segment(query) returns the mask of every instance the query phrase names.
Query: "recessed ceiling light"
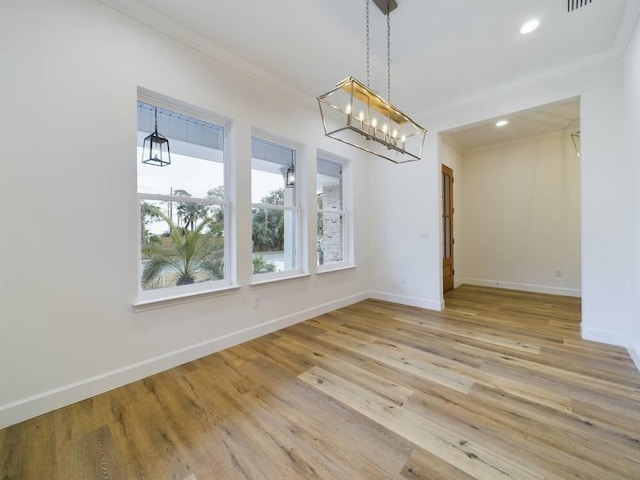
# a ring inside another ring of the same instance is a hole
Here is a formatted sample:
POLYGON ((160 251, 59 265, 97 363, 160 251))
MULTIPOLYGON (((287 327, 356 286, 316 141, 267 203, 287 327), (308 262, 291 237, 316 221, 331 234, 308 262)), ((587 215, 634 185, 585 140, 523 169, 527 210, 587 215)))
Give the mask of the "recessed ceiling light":
POLYGON ((533 19, 528 21, 521 27, 520 32, 522 34, 526 34, 530 33, 534 31, 539 27, 540 23, 537 19, 533 19))
POLYGON ((506 126, 509 122, 506 120, 501 120, 496 123, 496 127, 501 127, 506 126))

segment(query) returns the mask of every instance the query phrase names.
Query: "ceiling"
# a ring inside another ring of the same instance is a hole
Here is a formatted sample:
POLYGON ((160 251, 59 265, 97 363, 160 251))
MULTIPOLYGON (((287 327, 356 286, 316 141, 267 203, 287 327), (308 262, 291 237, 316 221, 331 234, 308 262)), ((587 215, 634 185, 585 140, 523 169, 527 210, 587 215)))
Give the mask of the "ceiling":
MULTIPOLYGON (((418 121, 422 116, 474 98, 590 66, 622 55, 640 10, 640 0, 595 0, 571 13, 567 13, 567 0, 397 0, 398 8, 391 13, 392 102, 418 121), (532 17, 540 20, 540 28, 527 36, 519 34, 520 26, 532 17)), ((365 0, 102 0, 118 9, 234 65, 262 81, 309 101, 331 89, 338 81, 350 75, 366 82, 365 39, 365 0)), ((371 87, 386 96, 386 19, 371 1, 371 87)))
POLYGON ((496 118, 488 119, 478 123, 451 130, 443 133, 455 146, 463 150, 471 149, 511 141, 522 138, 543 135, 559 131, 575 132, 579 130, 580 107, 579 98, 540 106, 536 108, 513 113, 496 118), (496 126, 497 121, 505 120, 509 123, 501 127, 496 126))

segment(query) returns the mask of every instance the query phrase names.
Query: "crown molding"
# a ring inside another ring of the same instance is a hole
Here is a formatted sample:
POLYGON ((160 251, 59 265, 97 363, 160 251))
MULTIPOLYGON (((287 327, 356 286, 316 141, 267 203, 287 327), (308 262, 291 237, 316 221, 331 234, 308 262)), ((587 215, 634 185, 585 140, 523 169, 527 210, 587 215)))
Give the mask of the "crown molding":
POLYGON ((459 154, 461 155, 465 153, 466 150, 464 146, 460 143, 452 136, 447 132, 440 132, 440 135, 438 136, 439 140, 445 143, 459 154))
POLYGON ((619 31, 617 37, 614 49, 620 52, 621 58, 625 55, 635 31, 638 27, 638 22, 640 18, 640 0, 630 0, 627 4, 619 31))
POLYGON ((317 102, 315 97, 289 84, 280 78, 260 68, 210 41, 201 35, 193 32, 181 23, 149 7, 138 0, 100 0, 101 2, 130 17, 183 43, 231 67, 254 80, 274 90, 315 110, 317 109, 317 102))
POLYGON ((559 128, 555 130, 538 134, 531 134, 520 137, 507 140, 498 141, 481 145, 464 148, 462 154, 471 154, 498 148, 505 148, 522 143, 538 140, 543 140, 548 138, 564 136, 563 137, 570 135, 573 130, 574 134, 577 129, 559 128))

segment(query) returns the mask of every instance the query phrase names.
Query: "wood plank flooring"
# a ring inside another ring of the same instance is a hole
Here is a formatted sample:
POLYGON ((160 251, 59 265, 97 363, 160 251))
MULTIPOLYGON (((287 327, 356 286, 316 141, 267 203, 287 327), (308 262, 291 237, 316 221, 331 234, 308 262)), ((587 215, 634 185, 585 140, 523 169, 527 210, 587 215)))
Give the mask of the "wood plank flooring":
POLYGON ((624 349, 579 339, 580 300, 570 298, 464 286, 446 295, 447 310, 441 313, 370 300, 322 316, 0 431, 0 479, 166 479, 189 480, 224 479, 573 479, 640 479, 640 375, 624 349))

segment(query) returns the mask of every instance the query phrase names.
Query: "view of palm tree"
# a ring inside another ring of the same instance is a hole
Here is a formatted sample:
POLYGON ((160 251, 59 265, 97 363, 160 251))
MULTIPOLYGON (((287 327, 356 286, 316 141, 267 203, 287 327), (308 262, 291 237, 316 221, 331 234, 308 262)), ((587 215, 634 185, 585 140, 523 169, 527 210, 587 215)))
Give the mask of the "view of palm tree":
MULTIPOLYGON (((220 206, 189 202, 179 202, 176 208, 176 221, 162 211, 159 206, 143 201, 141 205, 142 269, 141 282, 143 289, 147 290, 184 285, 224 278, 224 209, 220 206), (151 223, 157 228, 157 223, 164 223, 167 230, 160 234, 150 232, 148 228, 151 223)), ((187 191, 178 196, 190 197, 187 191)), ((172 211, 172 204, 166 209, 172 211)))
MULTIPOLYGON (((173 189, 173 195, 186 198, 184 202, 141 202, 141 226, 142 266, 141 283, 144 290, 148 290, 185 285, 224 278, 224 208, 217 205, 209 205, 188 200, 192 196, 185 190, 173 189)), ((252 220, 253 260, 253 273, 269 273, 277 270, 277 264, 270 260, 283 256, 284 240, 284 210, 254 207, 252 220)), ((272 191, 260 200, 262 204, 269 205, 281 205, 284 201, 284 192, 281 188, 272 191)), ((213 199, 224 199, 224 191, 222 185, 207 191, 207 197, 213 199)))

